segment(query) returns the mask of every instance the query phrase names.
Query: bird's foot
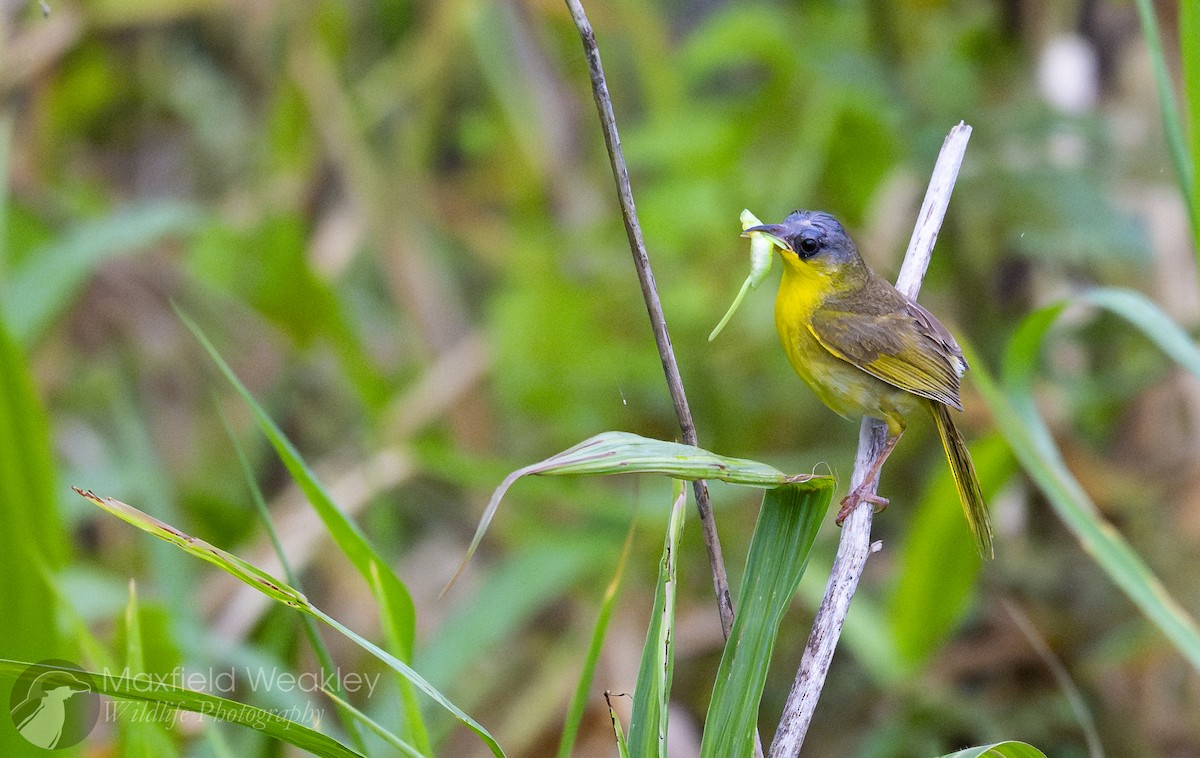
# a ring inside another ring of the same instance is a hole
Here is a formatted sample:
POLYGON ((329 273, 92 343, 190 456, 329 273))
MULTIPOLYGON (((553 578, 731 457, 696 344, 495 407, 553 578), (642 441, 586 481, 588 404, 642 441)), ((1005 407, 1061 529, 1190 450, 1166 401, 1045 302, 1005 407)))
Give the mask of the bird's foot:
POLYGON ((861 486, 851 492, 841 500, 841 506, 834 522, 840 527, 853 510, 863 501, 871 503, 875 508, 875 514, 885 510, 889 503, 888 499, 877 494, 867 492, 865 487, 861 486))

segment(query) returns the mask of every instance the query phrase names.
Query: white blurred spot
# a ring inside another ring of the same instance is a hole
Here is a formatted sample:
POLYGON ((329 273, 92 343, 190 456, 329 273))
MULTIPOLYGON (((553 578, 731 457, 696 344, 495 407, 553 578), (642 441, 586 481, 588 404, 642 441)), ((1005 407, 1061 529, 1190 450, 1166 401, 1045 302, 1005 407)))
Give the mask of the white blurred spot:
POLYGON ((1057 109, 1068 113, 1077 114, 1091 110, 1095 105, 1099 95, 1098 64, 1096 53, 1090 44, 1078 35, 1068 34, 1052 38, 1043 49, 1039 63, 1038 76, 1039 87, 1047 102, 1057 109))

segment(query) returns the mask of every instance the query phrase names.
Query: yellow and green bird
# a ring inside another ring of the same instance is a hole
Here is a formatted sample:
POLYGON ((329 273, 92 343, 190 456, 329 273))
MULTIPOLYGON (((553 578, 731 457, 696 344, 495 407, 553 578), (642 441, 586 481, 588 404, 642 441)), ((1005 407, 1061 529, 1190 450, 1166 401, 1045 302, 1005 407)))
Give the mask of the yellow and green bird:
POLYGON ((840 524, 861 499, 883 506, 887 500, 864 492, 905 429, 907 416, 921 406, 930 412, 940 435, 967 520, 981 555, 993 558, 992 535, 986 507, 969 452, 954 423, 950 409, 962 410, 958 389, 967 364, 952 334, 930 313, 869 269, 842 225, 826 212, 797 210, 780 223, 747 228, 743 234, 762 233, 778 246, 785 267, 774 309, 779 337, 794 369, 828 407, 846 418, 870 416, 887 422, 889 442, 859 487, 844 499, 836 522, 840 524))

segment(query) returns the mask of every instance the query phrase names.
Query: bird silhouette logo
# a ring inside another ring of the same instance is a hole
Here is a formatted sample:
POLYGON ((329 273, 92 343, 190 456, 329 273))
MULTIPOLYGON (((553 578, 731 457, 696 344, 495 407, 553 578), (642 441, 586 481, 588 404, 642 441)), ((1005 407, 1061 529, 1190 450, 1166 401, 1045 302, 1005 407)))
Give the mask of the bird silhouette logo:
POLYGON ((100 708, 99 696, 93 691, 88 675, 73 664, 64 661, 48 660, 31 666, 15 681, 10 700, 10 717, 19 734, 32 745, 49 750, 65 748, 78 743, 89 733, 96 722, 100 708))

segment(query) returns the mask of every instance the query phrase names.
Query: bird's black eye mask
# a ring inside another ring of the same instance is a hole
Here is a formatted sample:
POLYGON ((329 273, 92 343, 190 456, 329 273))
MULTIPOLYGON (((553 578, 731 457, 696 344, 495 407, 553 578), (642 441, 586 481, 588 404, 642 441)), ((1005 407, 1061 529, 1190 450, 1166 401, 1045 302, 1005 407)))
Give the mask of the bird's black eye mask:
POLYGON ((792 241, 792 247, 801 259, 806 260, 810 259, 821 251, 823 247, 822 235, 814 229, 807 229, 794 237, 792 241))

